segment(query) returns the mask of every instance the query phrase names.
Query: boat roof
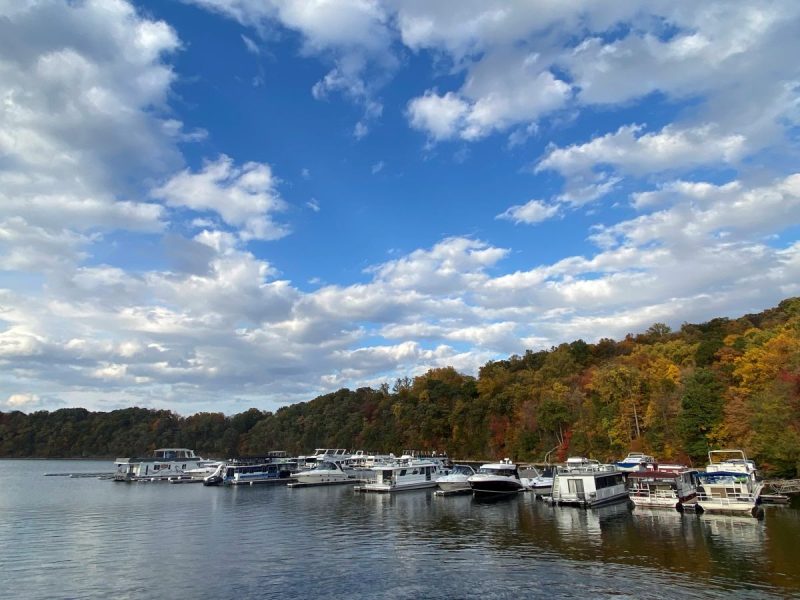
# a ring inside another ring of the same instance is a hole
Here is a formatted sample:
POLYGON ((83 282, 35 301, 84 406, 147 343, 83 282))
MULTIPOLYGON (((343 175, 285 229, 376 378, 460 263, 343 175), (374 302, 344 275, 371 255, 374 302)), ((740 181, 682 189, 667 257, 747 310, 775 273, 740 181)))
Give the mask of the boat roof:
POLYGON ((681 470, 660 470, 636 471, 627 473, 627 478, 640 478, 645 479, 649 478, 656 479, 674 479, 684 473, 689 473, 693 472, 696 473, 699 471, 692 469, 685 469, 681 470))

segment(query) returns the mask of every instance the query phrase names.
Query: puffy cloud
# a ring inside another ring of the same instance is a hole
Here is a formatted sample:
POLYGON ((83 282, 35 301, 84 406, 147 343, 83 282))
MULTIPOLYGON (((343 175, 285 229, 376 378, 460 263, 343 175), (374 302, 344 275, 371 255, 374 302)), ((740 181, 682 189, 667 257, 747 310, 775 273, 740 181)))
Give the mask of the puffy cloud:
POLYGON ((522 205, 516 205, 512 206, 495 218, 501 219, 510 220, 517 224, 523 223, 528 224, 536 224, 554 217, 559 214, 559 204, 548 204, 542 201, 533 199, 522 205))
POLYGON ((169 206, 184 207, 197 211, 209 211, 219 214, 227 224, 241 229, 240 235, 245 240, 256 239, 275 240, 287 235, 289 229, 272 221, 272 213, 284 210, 286 205, 276 191, 277 182, 268 164, 249 162, 240 167, 235 167, 232 160, 223 154, 218 160, 205 163, 201 171, 194 173, 187 169, 171 178, 165 183, 151 192, 154 197, 165 200, 169 206))

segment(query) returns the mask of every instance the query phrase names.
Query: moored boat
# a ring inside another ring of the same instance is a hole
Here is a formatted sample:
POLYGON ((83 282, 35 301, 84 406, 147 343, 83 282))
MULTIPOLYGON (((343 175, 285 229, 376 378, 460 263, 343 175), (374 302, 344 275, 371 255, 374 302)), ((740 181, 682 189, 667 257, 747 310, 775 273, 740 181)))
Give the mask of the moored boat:
POLYGON ((248 457, 222 462, 215 472, 204 479, 203 484, 207 486, 232 485, 271 483, 286 483, 293 480, 293 475, 297 470, 297 461, 281 457, 248 457))
POLYGON ((743 450, 715 450, 709 452, 709 463, 704 472, 698 473, 697 505, 703 512, 762 516, 764 511, 760 506, 760 496, 764 483, 757 480, 755 462, 747 459, 743 450))
POLYGON ((430 460, 419 460, 411 458, 409 459, 399 460, 392 464, 380 465, 372 468, 371 472, 374 479, 360 487, 359 491, 374 492, 394 492, 408 490, 436 487, 438 478, 445 472, 438 463, 430 460))
POLYGON ((137 481, 168 481, 172 479, 183 477, 189 478, 186 472, 191 470, 203 468, 210 462, 194 454, 193 450, 185 448, 161 448, 154 451, 153 456, 145 458, 117 458, 115 462, 116 470, 114 476, 114 481, 132 482, 137 481))
POLYGON ((307 485, 317 485, 348 482, 356 482, 355 478, 346 472, 340 462, 323 460, 319 462, 311 469, 297 472, 293 474, 294 479, 300 484, 307 485))
POLYGON ((475 497, 516 494, 523 489, 517 466, 506 458, 497 463, 488 463, 481 466, 476 474, 470 477, 468 481, 475 497))
POLYGON ((625 458, 615 463, 616 467, 621 471, 626 472, 635 472, 654 468, 657 462, 654 457, 638 452, 630 452, 625 458))
POLYGON ((443 492, 452 493, 471 490, 469 482, 469 477, 475 474, 475 470, 470 465, 464 465, 458 464, 453 466, 449 474, 440 476, 436 481, 437 485, 443 492))
POLYGON ((638 507, 655 508, 670 508, 682 511, 687 506, 693 506, 697 495, 698 471, 681 465, 658 465, 654 468, 643 471, 628 472, 626 486, 630 500, 638 507))
POLYGON ((553 504, 569 504, 589 508, 628 500, 628 496, 622 472, 614 465, 601 464, 597 461, 588 459, 584 457, 570 457, 565 466, 558 467, 554 477, 552 494, 550 499, 553 504))

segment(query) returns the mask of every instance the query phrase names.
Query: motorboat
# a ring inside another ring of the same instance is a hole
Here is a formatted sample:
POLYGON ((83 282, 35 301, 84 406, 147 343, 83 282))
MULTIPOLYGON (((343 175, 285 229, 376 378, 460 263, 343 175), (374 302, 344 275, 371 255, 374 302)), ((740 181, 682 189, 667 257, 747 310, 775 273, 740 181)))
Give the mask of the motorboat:
POLYGON ((704 472, 698 472, 697 506, 704 512, 736 514, 745 515, 749 514, 757 518, 764 514, 760 504, 760 496, 764 483, 757 480, 755 463, 747 458, 743 450, 735 450, 713 450, 708 453, 709 461, 704 472))
POLYGON ((209 461, 197 456, 193 450, 185 448, 161 448, 154 451, 153 456, 145 458, 119 458, 115 459, 116 470, 114 474, 114 481, 132 482, 137 481, 169 481, 176 478, 184 477, 189 478, 186 472, 190 470, 201 468, 207 465, 209 461))
POLYGON ((317 485, 357 481, 354 477, 344 470, 341 462, 323 460, 319 462, 311 469, 292 474, 299 484, 308 485, 317 485))
POLYGON ((468 482, 475 497, 515 494, 523 489, 517 466, 506 458, 497 463, 488 463, 481 466, 476 474, 469 477, 468 482))
POLYGON ((470 465, 455 464, 448 474, 440 476, 436 481, 437 486, 444 492, 452 493, 471 490, 468 478, 475 474, 475 470, 470 465))
POLYGON ((552 468, 541 472, 536 467, 531 466, 524 469, 520 469, 520 478, 523 485, 524 489, 534 492, 538 496, 547 496, 552 493, 553 479, 552 468))
POLYGON ((614 465, 602 464, 597 461, 582 457, 569 457, 564 466, 558 466, 554 477, 552 493, 550 500, 553 504, 569 504, 589 508, 628 500, 628 493, 625 486, 623 473, 614 465))
POLYGON ((682 465, 674 465, 660 464, 654 469, 643 471, 634 471, 627 474, 626 485, 629 497, 636 507, 651 508, 669 508, 681 511, 690 504, 693 509, 697 495, 698 471, 682 465))
POLYGON ((654 457, 638 452, 630 452, 625 458, 615 463, 616 467, 621 471, 626 472, 632 472, 641 471, 654 468, 657 462, 654 457))
POLYGON ((436 487, 438 478, 445 472, 438 463, 430 460, 409 458, 410 459, 398 459, 396 463, 376 466, 371 469, 372 480, 360 487, 360 491, 371 492, 391 492, 436 487))

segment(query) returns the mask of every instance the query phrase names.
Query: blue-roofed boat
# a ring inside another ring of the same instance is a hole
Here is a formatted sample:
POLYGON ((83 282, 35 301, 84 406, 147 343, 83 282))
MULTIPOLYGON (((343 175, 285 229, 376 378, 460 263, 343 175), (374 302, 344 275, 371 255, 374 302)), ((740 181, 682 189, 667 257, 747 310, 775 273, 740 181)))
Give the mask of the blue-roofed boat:
POLYGON ((755 463, 747 458, 743 450, 716 450, 709 452, 709 463, 704 471, 698 474, 697 506, 704 512, 749 515, 756 517, 763 517, 763 510, 760 505, 760 496, 764 483, 757 480, 755 463))

